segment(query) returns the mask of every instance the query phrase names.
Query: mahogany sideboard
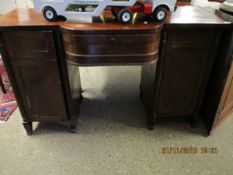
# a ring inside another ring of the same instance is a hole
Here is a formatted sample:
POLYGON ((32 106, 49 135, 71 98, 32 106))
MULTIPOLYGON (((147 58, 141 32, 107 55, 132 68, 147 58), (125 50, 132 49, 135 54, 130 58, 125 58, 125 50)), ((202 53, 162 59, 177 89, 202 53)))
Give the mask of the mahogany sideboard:
MULTIPOLYGON (((155 119, 161 117, 172 117, 176 116, 189 117, 193 124, 199 116, 210 116, 207 120, 208 125, 214 126, 212 121, 215 117, 212 111, 203 115, 206 108, 211 109, 209 104, 210 96, 208 92, 212 92, 219 95, 223 94, 223 86, 230 86, 225 82, 232 59, 232 32, 233 26, 230 22, 226 22, 219 18, 212 12, 200 8, 186 7, 180 7, 163 23, 156 23, 150 22, 146 24, 139 22, 132 24, 125 25, 114 23, 82 23, 60 22, 48 22, 44 20, 41 14, 36 12, 32 9, 26 9, 16 10, 0 17, 0 51, 12 84, 23 120, 23 124, 29 136, 33 133, 32 122, 37 121, 68 121, 72 132, 76 132, 76 120, 79 114, 79 110, 82 97, 82 91, 79 72, 73 70, 80 66, 127 65, 142 65, 141 90, 141 97, 147 112, 148 122, 148 128, 153 129, 155 119), (213 77, 218 77, 221 88, 213 86, 213 77)), ((220 97, 214 99, 216 104, 220 104, 220 97)), ((233 102, 233 98, 229 98, 229 102, 233 102)), ((215 105, 213 111, 218 107, 215 105)), ((230 72, 229 76, 233 76, 230 72)))

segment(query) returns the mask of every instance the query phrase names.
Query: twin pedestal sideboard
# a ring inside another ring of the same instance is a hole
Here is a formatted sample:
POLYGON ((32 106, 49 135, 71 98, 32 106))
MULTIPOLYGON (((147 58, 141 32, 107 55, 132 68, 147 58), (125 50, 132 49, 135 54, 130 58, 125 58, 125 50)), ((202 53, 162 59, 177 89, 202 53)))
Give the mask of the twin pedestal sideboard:
POLYGON ((228 117, 233 108, 233 87, 232 83, 233 73, 232 62, 233 40, 233 24, 226 22, 215 15, 212 11, 191 7, 178 7, 177 11, 172 13, 164 23, 140 23, 124 25, 115 23, 92 23, 48 22, 43 19, 42 15, 31 9, 16 10, 0 17, 0 51, 15 93, 19 108, 23 118, 23 124, 29 136, 33 133, 32 121, 68 121, 72 132, 76 132, 76 121, 79 115, 80 103, 82 99, 82 92, 80 76, 77 70, 79 66, 128 65, 142 65, 140 89, 140 96, 145 107, 148 120, 148 128, 153 130, 156 117, 189 117, 191 124, 194 125, 199 117, 203 118, 210 133, 228 117))

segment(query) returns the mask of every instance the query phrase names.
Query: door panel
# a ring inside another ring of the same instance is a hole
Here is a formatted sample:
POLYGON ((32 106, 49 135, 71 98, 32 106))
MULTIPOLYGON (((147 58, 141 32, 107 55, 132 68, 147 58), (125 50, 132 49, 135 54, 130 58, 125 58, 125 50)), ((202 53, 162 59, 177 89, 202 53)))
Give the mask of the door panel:
POLYGON ((201 31, 197 29, 190 30, 184 29, 179 29, 178 31, 174 31, 168 32, 166 44, 163 47, 165 55, 160 58, 160 63, 162 68, 160 74, 160 79, 156 102, 156 107, 155 107, 157 115, 162 116, 181 116, 192 115, 196 114, 199 108, 200 104, 207 82, 214 59, 213 52, 215 44, 216 34, 214 30, 209 31, 207 30, 201 31))
POLYGON ((61 119, 65 116, 66 112, 64 107, 65 107, 62 90, 61 83, 59 79, 58 68, 56 62, 48 62, 32 64, 23 62, 18 63, 13 63, 13 69, 17 72, 16 78, 17 83, 20 87, 20 93, 26 97, 24 102, 27 107, 31 117, 35 120, 50 119, 50 120, 55 119, 61 119))

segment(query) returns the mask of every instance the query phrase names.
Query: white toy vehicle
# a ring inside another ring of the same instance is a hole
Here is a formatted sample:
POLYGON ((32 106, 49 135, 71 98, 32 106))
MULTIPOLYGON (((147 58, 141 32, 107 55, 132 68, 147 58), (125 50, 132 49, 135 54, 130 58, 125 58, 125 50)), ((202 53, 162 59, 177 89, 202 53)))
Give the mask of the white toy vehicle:
POLYGON ((78 16, 100 16, 102 12, 107 8, 105 7, 111 7, 113 16, 117 17, 118 20, 122 23, 129 23, 132 21, 133 13, 138 12, 144 13, 146 15, 153 15, 153 19, 156 21, 161 21, 165 19, 167 15, 167 11, 175 11, 176 0, 143 0, 139 1, 135 0, 33 0, 34 6, 37 11, 42 11, 45 18, 49 21, 56 21, 60 15, 66 18, 78 16))
POLYGON ((221 10, 225 12, 230 13, 232 16, 233 14, 233 0, 228 0, 224 2, 223 2, 220 7, 221 10))

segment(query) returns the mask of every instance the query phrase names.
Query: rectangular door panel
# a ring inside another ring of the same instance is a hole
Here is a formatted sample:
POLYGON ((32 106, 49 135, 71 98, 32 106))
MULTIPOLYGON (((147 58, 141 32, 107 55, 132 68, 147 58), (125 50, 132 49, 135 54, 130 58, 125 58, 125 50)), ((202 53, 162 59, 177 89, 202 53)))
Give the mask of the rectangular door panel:
POLYGON ((16 81, 17 87, 21 96, 26 110, 32 121, 51 120, 61 120, 66 119, 67 115, 65 100, 61 78, 60 74, 59 65, 58 59, 56 53, 56 48, 53 36, 53 31, 8 31, 3 33, 3 40, 6 46, 6 48, 16 81))
POLYGON ((180 30, 172 31, 168 32, 166 40, 168 41, 164 44, 163 49, 165 49, 164 56, 160 58, 160 64, 162 67, 160 74, 159 83, 159 87, 157 93, 158 95, 156 101, 156 113, 161 116, 179 116, 192 115, 197 112, 200 105, 200 103, 210 72, 212 66, 215 58, 212 49, 214 48, 217 37, 215 37, 216 31, 207 31, 205 30, 201 31, 197 29, 190 30, 184 29, 178 29, 180 30))
POLYGON ((14 63, 12 68, 16 71, 17 83, 20 87, 20 92, 22 96, 26 96, 24 102, 27 107, 31 117, 35 120, 40 120, 44 118, 45 115, 49 119, 60 119, 64 118, 66 113, 64 100, 61 83, 58 72, 58 68, 55 62, 44 62, 36 65, 32 64, 28 64, 22 63, 14 63))

